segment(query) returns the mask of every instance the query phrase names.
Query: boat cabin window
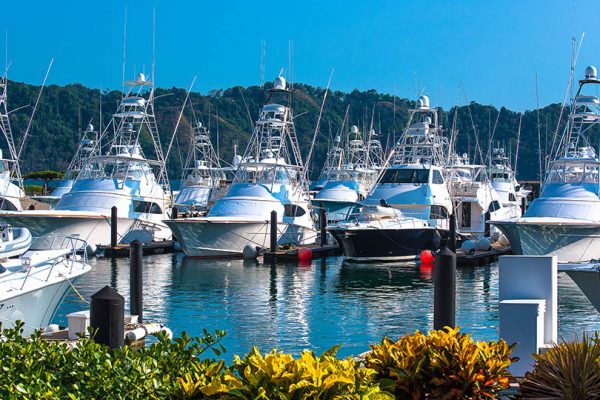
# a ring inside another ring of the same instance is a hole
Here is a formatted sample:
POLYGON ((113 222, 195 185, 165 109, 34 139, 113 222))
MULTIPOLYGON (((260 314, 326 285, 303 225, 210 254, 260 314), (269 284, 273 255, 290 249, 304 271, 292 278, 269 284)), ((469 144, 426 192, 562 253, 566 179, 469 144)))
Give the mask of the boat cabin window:
POLYGON ((424 184, 428 184, 429 170, 425 169, 388 169, 384 174, 382 178, 380 183, 384 184, 387 183, 393 183, 398 184, 405 183, 424 184))
POLYGON ((284 206, 284 216, 287 217, 298 217, 302 216, 306 214, 306 211, 301 207, 296 205, 286 204, 284 206))
POLYGON ((496 200, 495 200, 491 202, 488 208, 489 213, 490 212, 493 212, 501 208, 501 207, 500 203, 496 200))
POLYGON ((509 201, 516 201, 516 197, 514 193, 509 193, 509 201))
POLYGON ((440 171, 436 170, 433 170, 432 183, 435 184, 444 184, 444 180, 442 175, 440 171))
POLYGON ((5 199, 0 199, 0 210, 5 211, 17 211, 17 209, 14 204, 9 201, 5 199))
POLYGON ((554 163, 551 168, 547 178, 546 183, 571 183, 575 184, 586 183, 599 183, 599 166, 596 164, 574 163, 554 163))
POLYGON ((509 174, 505 172, 500 173, 496 172, 497 173, 492 173, 492 179, 498 179, 509 180, 509 174))
POLYGON ((438 205, 432 205, 431 208, 430 215, 430 219, 441 219, 443 220, 448 218, 448 212, 446 208, 442 206, 438 205))
POLYGON ((155 204, 157 203, 135 200, 133 200, 133 204, 134 212, 143 213, 158 214, 162 214, 162 211, 159 205, 155 204))

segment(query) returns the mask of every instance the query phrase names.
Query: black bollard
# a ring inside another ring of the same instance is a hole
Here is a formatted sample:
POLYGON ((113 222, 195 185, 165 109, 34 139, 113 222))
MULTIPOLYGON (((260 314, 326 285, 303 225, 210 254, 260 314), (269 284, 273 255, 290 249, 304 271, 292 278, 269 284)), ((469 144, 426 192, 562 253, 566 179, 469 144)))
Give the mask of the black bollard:
POLYGON ((175 206, 173 206, 172 209, 172 219, 177 219, 178 217, 178 208, 175 206))
POLYGON ((143 268, 143 262, 142 257, 143 253, 142 248, 143 244, 139 240, 134 240, 130 245, 130 314, 138 316, 138 321, 143 323, 143 292, 142 294, 143 280, 142 274, 143 268))
POLYGON ((327 244, 327 230, 326 232, 327 221, 326 212, 324 208, 320 208, 319 211, 320 233, 320 245, 322 246, 326 246, 327 244))
POLYGON ((270 228, 270 251, 274 254, 277 250, 277 213, 274 209, 271 213, 270 228))
POLYGON ((124 344, 124 297, 108 286, 105 287, 91 296, 90 323, 91 327, 97 330, 94 340, 96 343, 106 345, 112 349, 121 348, 124 344))
POLYGON ((484 218, 484 236, 486 237, 490 237, 490 224, 491 214, 489 210, 485 213, 484 218))
POLYGON ((527 209, 527 199, 525 196, 521 198, 521 205, 522 215, 524 215, 527 209))
POLYGON ((114 248, 117 246, 117 241, 118 243, 117 236, 117 223, 118 225, 117 218, 117 208, 116 206, 112 206, 111 211, 111 223, 110 221, 111 229, 111 247, 114 248))
POLYGON ((456 254, 445 246, 435 257, 433 274, 434 292, 434 329, 438 330, 448 326, 454 328, 455 324, 456 279, 456 254))
POLYGON ((455 214, 451 214, 449 218, 449 238, 448 247, 451 251, 456 252, 456 218, 455 214))

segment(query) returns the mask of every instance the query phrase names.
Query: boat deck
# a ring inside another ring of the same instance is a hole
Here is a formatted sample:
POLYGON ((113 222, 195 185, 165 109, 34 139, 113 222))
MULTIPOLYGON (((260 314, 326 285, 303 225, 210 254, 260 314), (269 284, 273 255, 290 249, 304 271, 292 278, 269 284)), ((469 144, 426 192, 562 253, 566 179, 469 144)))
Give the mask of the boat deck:
MULTIPOLYGON (((164 240, 166 241, 153 242, 142 245, 142 251, 144 256, 149 255, 171 253, 175 252, 175 241, 169 240, 164 240)), ((130 244, 119 244, 115 247, 107 246, 98 246, 96 253, 97 256, 101 257, 114 258, 129 257, 130 253, 130 244)))

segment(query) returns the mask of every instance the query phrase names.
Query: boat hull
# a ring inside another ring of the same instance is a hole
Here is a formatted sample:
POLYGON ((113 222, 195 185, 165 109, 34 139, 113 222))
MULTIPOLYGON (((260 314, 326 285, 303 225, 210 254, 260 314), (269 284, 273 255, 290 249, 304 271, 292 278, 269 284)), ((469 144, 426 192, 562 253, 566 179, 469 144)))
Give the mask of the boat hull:
MULTIPOLYGON (((65 297, 70 286, 66 280, 61 280, 35 291, 35 293, 27 292, 6 300, 0 301, 0 320, 3 328, 12 327, 15 321, 19 320, 25 322, 23 335, 27 336, 32 334, 34 330, 47 327, 50 323, 63 299, 65 297)), ((75 283, 78 278, 70 279, 71 283, 75 283)))
MULTIPOLYGON (((270 223, 264 220, 260 221, 217 221, 204 218, 205 219, 194 219, 166 220, 165 222, 171 229, 174 235, 179 242, 185 254, 190 257, 207 258, 223 258, 242 257, 244 248, 248 245, 264 248, 270 247, 270 223)), ((294 243, 300 244, 305 242, 308 231, 315 232, 301 226, 278 222, 278 241, 279 245, 294 243)))
MULTIPOLYGON (((50 213, 30 214, 26 212, 19 213, 0 213, 0 222, 6 222, 13 226, 27 227, 36 241, 36 246, 45 246, 51 244, 55 237, 59 236, 76 235, 88 243, 88 249, 94 253, 98 245, 110 245, 111 235, 110 216, 105 216, 101 214, 50 213)), ((118 241, 126 243, 137 239, 146 243, 156 238, 167 239, 171 232, 161 223, 164 229, 160 229, 161 237, 155 232, 150 232, 141 228, 136 228, 140 221, 133 218, 118 218, 117 223, 118 241)))
POLYGON ((555 255, 560 263, 577 263, 600 259, 600 224, 584 223, 580 224, 566 223, 546 223, 539 221, 522 222, 518 221, 503 221, 494 223, 509 240, 513 254, 526 255, 555 255))
POLYGON ((329 230, 342 249, 343 254, 347 260, 368 261, 391 261, 414 260, 422 250, 439 250, 442 240, 448 236, 447 231, 430 228, 383 229, 350 229, 337 228, 329 230))

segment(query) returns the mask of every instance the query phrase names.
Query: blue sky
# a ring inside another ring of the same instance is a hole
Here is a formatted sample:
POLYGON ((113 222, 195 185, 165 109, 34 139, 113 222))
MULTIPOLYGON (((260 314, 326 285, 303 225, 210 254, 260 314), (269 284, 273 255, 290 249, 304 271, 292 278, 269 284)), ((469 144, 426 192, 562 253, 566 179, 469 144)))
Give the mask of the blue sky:
MULTIPOLYGON (((540 105, 562 101, 569 74, 572 36, 586 33, 576 70, 576 77, 580 78, 586 65, 600 62, 600 3, 592 1, 434 1, 257 1, 158 0, 154 1, 9 1, 4 6, 0 31, 8 30, 11 79, 40 84, 51 56, 56 60, 48 82, 59 84, 79 82, 91 87, 119 88, 121 79, 124 9, 128 7, 127 78, 133 77, 133 70, 150 69, 152 50, 152 7, 156 8, 156 84, 161 87, 188 87, 194 75, 198 76, 195 90, 205 93, 211 89, 260 83, 260 40, 266 41, 266 79, 272 79, 288 62, 288 40, 294 41, 294 80, 325 87, 331 68, 336 67, 331 88, 342 90, 369 89, 392 93, 395 87, 397 96, 413 98, 423 86, 434 104, 449 107, 464 100, 460 86, 462 81, 469 100, 520 110, 535 108, 535 76, 537 70, 540 105)), ((0 60, 4 59, 4 44, 2 39, 0 60)))

